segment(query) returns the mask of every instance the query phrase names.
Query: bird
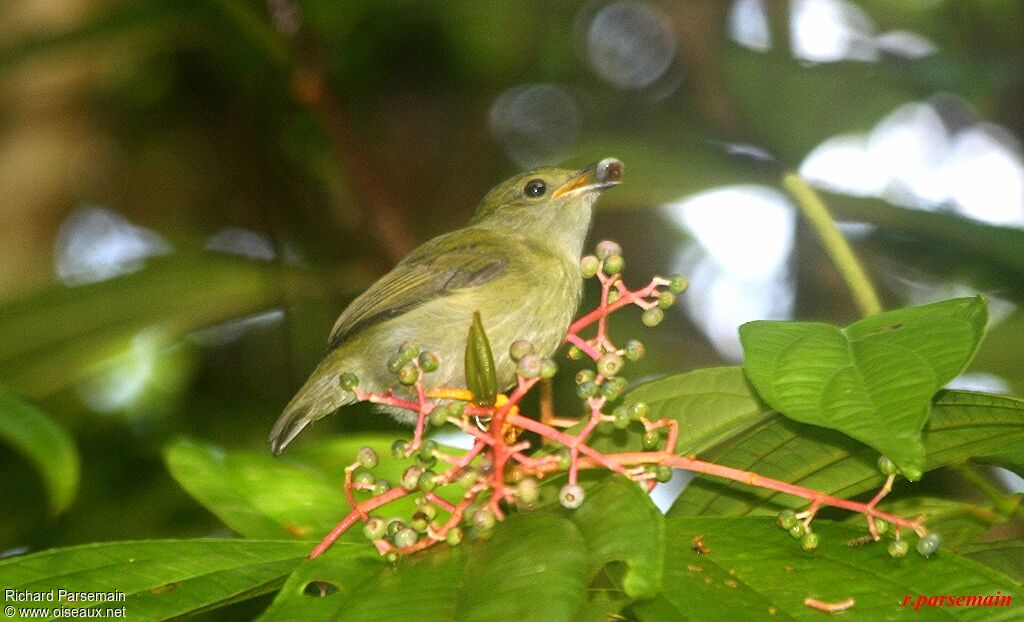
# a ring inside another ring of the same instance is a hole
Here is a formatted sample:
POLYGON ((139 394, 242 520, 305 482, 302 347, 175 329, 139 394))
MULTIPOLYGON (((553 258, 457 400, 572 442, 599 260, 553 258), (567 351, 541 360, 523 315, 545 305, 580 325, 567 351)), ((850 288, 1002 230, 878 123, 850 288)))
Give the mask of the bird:
MULTIPOLYGON (((593 205, 602 191, 620 183, 624 167, 618 159, 608 158, 579 170, 544 166, 519 174, 495 186, 484 196, 468 226, 433 238, 415 249, 358 297, 339 316, 329 336, 326 355, 283 410, 267 439, 276 456, 308 425, 358 400, 354 392, 342 387, 341 374, 356 374, 361 392, 411 394, 386 364, 402 344, 413 343, 439 357, 439 369, 423 378, 427 387, 466 387, 464 358, 468 329, 477 311, 493 350, 497 384, 505 390, 516 383, 516 364, 508 350, 517 339, 532 342, 538 355, 551 356, 561 344, 580 303, 583 286, 579 263, 592 218, 593 205)), ((412 412, 383 407, 400 421, 412 422, 412 412)))

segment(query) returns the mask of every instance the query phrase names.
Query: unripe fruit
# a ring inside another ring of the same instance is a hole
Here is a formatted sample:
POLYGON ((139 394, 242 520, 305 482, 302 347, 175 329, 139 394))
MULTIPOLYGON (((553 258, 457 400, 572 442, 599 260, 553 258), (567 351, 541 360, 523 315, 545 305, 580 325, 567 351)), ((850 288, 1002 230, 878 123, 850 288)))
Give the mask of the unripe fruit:
POLYGON ((560 489, 559 496, 559 500, 562 506, 568 509, 578 509, 582 504, 585 497, 585 493, 582 487, 574 484, 567 484, 560 489))
POLYGON ((624 350, 624 354, 627 360, 632 361, 639 361, 645 354, 645 347, 642 342, 635 340, 630 340, 625 343, 624 350))
POLYGON ((801 538, 801 545, 802 549, 809 552, 817 549, 821 538, 816 533, 810 532, 805 534, 801 538))
POLYGON ((664 318, 664 311, 658 307, 653 307, 644 311, 641 318, 643 324, 648 327, 653 327, 658 325, 664 318))
POLYGON ((377 540, 383 538, 387 533, 387 523, 381 518, 377 517, 373 517, 366 522, 363 528, 363 533, 366 538, 370 540, 377 540))
POLYGON ((917 544, 917 549, 918 553, 927 558, 939 550, 942 540, 940 534, 933 532, 931 532, 920 538, 917 544))
POLYGON ((616 353, 610 352, 601 356, 596 365, 598 372, 607 377, 615 376, 621 371, 624 365, 624 361, 622 357, 616 353))
POLYGON ((688 282, 685 276, 677 274, 670 277, 669 291, 677 295, 682 293, 688 288, 688 282))
POLYGON ((909 552, 909 543, 905 540, 895 540, 888 545, 888 553, 894 558, 902 558, 909 552))
POLYGON ((605 260, 614 255, 622 255, 622 247, 617 243, 610 240, 605 240, 598 243, 595 250, 597 258, 601 260, 605 260))
POLYGON ((379 461, 377 453, 371 448, 367 446, 362 446, 357 453, 357 460, 360 464, 362 466, 368 469, 372 469, 378 465, 379 461))
POLYGON ((440 361, 439 357, 435 354, 431 352, 424 352, 419 355, 419 366, 423 371, 428 373, 436 371, 439 367, 440 361))
POLYGON ((509 350, 510 356, 514 361, 518 361, 526 355, 535 354, 535 347, 533 343, 527 340, 517 340, 512 343, 509 350))
POLYGON ((396 547, 403 548, 410 546, 416 543, 420 535, 413 528, 406 527, 396 533, 393 537, 393 542, 396 547))
POLYGON ((581 258, 580 263, 580 271, 583 278, 591 278, 596 275, 600 268, 600 261, 595 255, 588 255, 581 258))
POLYGON ((624 258, 620 255, 616 254, 608 257, 604 262, 604 269, 607 274, 612 275, 621 273, 624 267, 624 258))
POLYGON ((342 389, 347 391, 351 391, 357 387, 359 382, 358 375, 351 373, 344 373, 339 377, 339 382, 342 389))

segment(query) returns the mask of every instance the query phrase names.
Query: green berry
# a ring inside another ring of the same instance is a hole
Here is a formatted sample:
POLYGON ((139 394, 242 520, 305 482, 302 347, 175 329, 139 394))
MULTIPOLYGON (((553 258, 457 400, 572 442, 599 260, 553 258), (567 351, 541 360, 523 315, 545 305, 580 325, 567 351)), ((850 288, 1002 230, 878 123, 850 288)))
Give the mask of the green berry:
POLYGON ((570 360, 581 360, 585 354, 583 352, 578 346, 572 345, 569 349, 567 355, 570 360))
POLYGON ((643 358, 646 352, 643 343, 635 339, 633 340, 629 340, 625 343, 624 350, 625 358, 630 361, 637 361, 643 358))
POLYGON ((433 471, 427 470, 420 475, 417 484, 419 489, 428 492, 432 490, 437 486, 436 475, 433 471))
POLYGON ((439 368, 440 360, 438 356, 432 352, 422 352, 418 359, 420 368, 425 372, 430 373, 435 371, 439 368))
POLYGON ((590 368, 580 370, 576 375, 575 380, 577 384, 582 384, 586 382, 593 382, 596 377, 596 372, 590 368))
POLYGON ((581 258, 579 266, 580 266, 580 271, 583 278, 591 278, 596 275, 600 268, 600 261, 595 255, 588 255, 581 258))
POLYGON ((357 460, 360 464, 362 466, 368 469, 373 469, 378 465, 379 461, 377 453, 371 448, 367 446, 362 446, 357 452, 357 460))
POLYGON ((357 375, 349 372, 342 374, 339 379, 339 382, 342 389, 346 391, 352 391, 359 385, 359 379, 357 375))
POLYGON ((614 426, 618 429, 626 429, 629 425, 631 421, 627 410, 625 407, 619 406, 612 412, 612 421, 614 426))
POLYGON ((387 519, 387 525, 386 530, 388 538, 392 538, 400 531, 407 528, 407 525, 401 519, 395 518, 387 519))
POLYGON ((657 448, 660 440, 660 437, 657 431, 653 430, 645 431, 641 439, 641 445, 644 450, 653 450, 657 448))
POLYGON ((587 399, 596 396, 599 390, 598 386, 595 382, 589 381, 578 385, 577 388, 577 396, 582 399, 587 399))
POLYGON ((917 549, 918 553, 927 558, 939 550, 942 540, 940 535, 934 532, 930 532, 919 539, 916 549, 917 549))
POLYGON ((420 512, 416 512, 412 517, 410 521, 410 526, 418 533, 425 533, 429 524, 429 520, 425 513, 420 512))
POLYGON ((418 368, 412 363, 407 363, 401 367, 398 373, 398 378, 400 383, 406 386, 410 386, 415 384, 419 378, 420 373, 418 368))
POLYGON ((407 527, 396 533, 393 537, 393 542, 396 547, 401 548, 412 546, 417 542, 419 535, 414 529, 407 527))
POLYGON ((438 511, 437 507, 431 503, 424 498, 417 500, 417 502, 422 501, 427 501, 427 502, 420 505, 419 513, 424 514, 428 520, 432 520, 437 517, 438 511))
POLYGON ((567 484, 560 489, 559 496, 560 505, 568 509, 576 509, 580 507, 584 501, 585 495, 583 488, 578 485, 572 484, 567 484))
POLYGON ((664 318, 664 311, 658 307, 652 307, 652 308, 645 310, 642 315, 642 323, 648 327, 653 327, 659 325, 664 318))
POLYGON ((620 292, 616 289, 610 289, 607 294, 607 304, 611 304, 617 301, 620 297, 620 292))
POLYGON ((896 558, 902 558, 909 552, 909 543, 905 540, 901 539, 892 541, 888 546, 888 552, 891 557, 896 558))
POLYGON ((391 484, 388 480, 384 479, 379 479, 374 482, 372 493, 375 497, 385 493, 391 489, 391 484))
POLYGON ((620 255, 616 254, 608 257, 604 262, 604 269, 607 274, 612 275, 621 273, 624 267, 624 258, 620 255))
POLYGON ((368 487, 374 485, 375 478, 371 472, 363 470, 365 471, 360 471, 355 474, 354 481, 357 484, 362 487, 368 487))
POLYGON ((388 360, 387 365, 388 370, 392 373, 397 373, 406 362, 403 357, 399 354, 392 357, 388 360))
POLYGON ((521 502, 527 505, 534 503, 538 500, 540 493, 539 484, 537 480, 533 478, 525 478, 516 485, 515 494, 516 498, 521 502))
POLYGON ((397 440, 392 443, 391 449, 391 453, 394 457, 399 458, 403 458, 408 450, 409 445, 408 441, 404 440, 397 440))
POLYGON ((881 519, 875 519, 874 523, 875 523, 876 532, 880 535, 883 535, 889 532, 890 528, 890 524, 886 521, 881 519))
POLYGON ((403 355, 409 357, 407 360, 411 360, 417 357, 421 352, 421 347, 416 343, 410 340, 407 340, 400 345, 399 352, 403 355))
POLYGON ((626 378, 620 377, 614 377, 606 380, 603 384, 601 390, 602 395, 609 401, 613 401, 621 397, 625 391, 627 384, 626 378))
POLYGON ((629 414, 631 419, 638 420, 644 418, 646 418, 649 413, 649 408, 646 402, 636 402, 629 406, 629 414))
POLYGON ((596 365, 598 372, 607 377, 615 376, 621 371, 624 365, 624 360, 621 356, 613 352, 609 352, 601 356, 596 365))
POLYGON ((790 509, 783 509, 777 516, 776 521, 779 526, 787 531, 799 522, 795 515, 794 511, 790 509))
POLYGON ((877 464, 879 469, 882 474, 887 476, 895 474, 897 472, 897 468, 894 462, 886 456, 879 456, 877 464))
POLYGON ((393 550, 389 550, 385 555, 385 559, 390 565, 395 566, 398 562, 401 557, 399 553, 393 550))
POLYGON ((668 466, 662 465, 658 465, 656 472, 656 480, 660 483, 667 483, 672 477, 672 470, 668 466))
POLYGON ((434 460, 434 453, 438 448, 438 443, 432 439, 426 439, 421 445, 418 451, 418 458, 425 460, 434 460))
POLYGON ((817 533, 809 532, 801 536, 801 546, 804 551, 810 552, 816 550, 820 542, 820 538, 817 533))
POLYGON ((597 258, 601 260, 605 260, 614 255, 622 255, 622 248, 618 243, 609 240, 605 240, 598 243, 595 250, 597 258))
POLYGON ((563 470, 568 469, 571 465, 571 453, 567 448, 562 448, 557 452, 558 460, 558 464, 559 468, 563 470))
POLYGON ((658 298, 658 307, 662 309, 668 309, 672 307, 676 301, 676 296, 669 291, 665 291, 660 294, 658 298))
POLYGON ((527 355, 535 354, 535 347, 533 343, 527 340, 515 340, 510 347, 510 356, 514 361, 518 361, 522 358, 527 355))
POLYGON ((425 472, 421 467, 414 465, 406 468, 401 478, 401 486, 405 489, 410 491, 417 489, 420 476, 425 472))
POLYGON ((378 540, 384 537, 387 533, 387 525, 385 521, 378 517, 372 517, 364 524, 363 533, 366 538, 370 540, 378 540))
POLYGON ((540 376, 542 361, 540 357, 534 354, 529 354, 522 357, 518 362, 517 369, 517 373, 525 378, 535 378, 540 376))
POLYGON ((447 423, 448 419, 451 415, 451 408, 447 405, 436 406, 429 416, 429 420, 430 424, 438 427, 447 423))
POLYGON ((552 358, 543 358, 541 362, 541 367, 540 374, 541 378, 548 379, 552 378, 557 374, 558 368, 557 364, 552 358))
POLYGON ((669 286, 669 291, 676 295, 681 294, 688 288, 688 282, 686 277, 680 274, 675 274, 670 279, 669 286))
POLYGON ((488 508, 481 508, 472 513, 472 524, 475 529, 479 531, 488 531, 494 528, 496 521, 494 514, 488 508))
POLYGON ((449 529, 445 536, 446 542, 451 546, 456 546, 460 544, 463 540, 464 535, 462 530, 458 527, 454 527, 449 529))
POLYGON ((789 528, 789 534, 795 539, 800 539, 807 533, 807 529, 803 523, 798 521, 796 524, 789 528))
POLYGON ((473 486, 478 481, 480 474, 474 469, 470 468, 467 469, 458 477, 457 482, 460 486, 467 489, 473 486))

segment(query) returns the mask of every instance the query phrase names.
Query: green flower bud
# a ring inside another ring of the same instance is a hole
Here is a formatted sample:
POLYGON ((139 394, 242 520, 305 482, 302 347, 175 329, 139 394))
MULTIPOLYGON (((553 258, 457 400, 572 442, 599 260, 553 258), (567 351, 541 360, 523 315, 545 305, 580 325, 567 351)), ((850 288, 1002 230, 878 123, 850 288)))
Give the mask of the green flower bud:
POLYGON ((439 368, 440 360, 438 356, 432 352, 422 352, 418 359, 420 368, 425 372, 430 373, 435 371, 439 368))
POLYGON ((578 385, 587 382, 593 382, 596 377, 596 372, 591 369, 587 368, 579 371, 576 375, 575 380, 578 385))
POLYGON ((808 532, 801 537, 801 548, 805 551, 810 552, 815 550, 818 548, 820 541, 820 537, 815 532, 808 532))
POLYGON ((516 498, 522 503, 529 505, 534 503, 539 499, 540 493, 539 482, 533 478, 525 478, 516 485, 515 494, 516 498))
POLYGON ((482 508, 475 511, 472 515, 472 524, 475 529, 479 531, 488 531, 494 528, 496 521, 494 514, 488 508, 482 508))
POLYGON ((680 274, 676 274, 670 278, 669 289, 672 293, 678 295, 683 293, 688 288, 688 282, 686 277, 680 274))
POLYGON ((387 535, 387 524, 382 518, 376 517, 372 517, 364 524, 363 533, 366 538, 371 541, 380 539, 387 535))
POLYGON ((794 511, 790 509, 785 509, 780 511, 776 519, 777 525, 788 531, 790 529, 799 522, 795 515, 794 511))
POLYGON ((445 536, 446 542, 451 546, 458 546, 463 541, 464 535, 462 530, 458 527, 454 527, 449 529, 445 536))
POLYGON ((641 318, 643 324, 648 327, 653 327, 658 325, 664 318, 664 311, 658 307, 653 307, 644 311, 641 318))
POLYGON ((424 472, 421 467, 413 465, 405 469, 401 478, 401 486, 407 490, 415 490, 418 486, 419 478, 424 472))
POLYGON ((612 416, 613 425, 618 429, 626 429, 629 425, 631 421, 629 417, 627 409, 625 407, 619 406, 613 410, 612 416))
POLYGON ((909 552, 909 543, 905 540, 901 539, 892 541, 888 546, 888 552, 891 557, 896 558, 902 558, 909 552))
POLYGON ((624 267, 624 258, 620 255, 616 254, 608 257, 604 262, 604 269, 607 274, 612 275, 621 273, 624 267))
POLYGON ((637 361, 643 358, 646 352, 645 347, 640 341, 634 339, 626 341, 624 348, 624 354, 627 360, 632 361, 637 361))
POLYGON ((391 446, 391 453, 394 457, 399 458, 403 458, 408 450, 409 445, 408 441, 399 439, 393 442, 391 446))
POLYGON ((939 550, 942 540, 940 535, 934 532, 930 532, 919 539, 916 549, 917 549, 918 553, 927 558, 939 550))
POLYGON ((519 361, 517 367, 517 373, 525 378, 535 378, 540 376, 542 361, 540 357, 534 354, 529 354, 522 357, 519 361))
POLYGON ((401 548, 405 548, 414 545, 419 538, 419 534, 413 529, 407 527, 397 532, 393 537, 393 542, 396 547, 401 548))
POLYGON ((596 365, 598 372, 607 377, 614 376, 620 372, 624 365, 624 361, 621 356, 613 352, 609 352, 601 356, 596 365))
POLYGON ((676 300, 676 295, 668 291, 662 291, 658 298, 658 307, 662 309, 669 309, 675 304, 676 300))
POLYGON ((391 484, 388 480, 384 479, 379 479, 374 482, 372 493, 375 497, 385 493, 391 489, 391 484))
POLYGON ((559 496, 560 505, 568 509, 576 509, 580 507, 584 501, 585 495, 584 489, 578 485, 572 484, 567 484, 560 489, 559 496))
POLYGON ((510 347, 510 356, 514 361, 518 361, 522 358, 527 355, 535 354, 535 347, 533 343, 527 340, 517 340, 512 343, 510 347))
POLYGON ((378 454, 371 448, 367 446, 362 446, 357 452, 357 460, 360 464, 362 466, 368 469, 376 468, 379 462, 378 454))
POLYGON ((584 355, 583 351, 576 345, 572 345, 569 349, 567 355, 570 360, 581 360, 584 355))
POLYGON ((894 462, 886 456, 879 456, 877 464, 879 469, 882 474, 887 476, 895 474, 897 472, 897 468, 894 462))
POLYGON ((355 373, 345 372, 339 378, 339 382, 342 389, 351 392, 359 385, 359 378, 355 373))
POLYGON ((638 420, 646 417, 649 413, 649 407, 645 402, 639 401, 641 402, 636 402, 629 406, 629 414, 631 419, 638 420))
POLYGON ((580 263, 580 270, 582 277, 586 279, 594 277, 600 269, 600 261, 595 255, 588 255, 581 258, 580 263))
POLYGON ((645 431, 641 439, 641 444, 643 449, 648 451, 656 449, 658 447, 660 440, 659 434, 654 430, 648 430, 650 431, 645 431))
POLYGON ((557 374, 558 368, 557 364, 552 358, 543 358, 541 362, 541 367, 540 374, 541 378, 548 379, 552 378, 557 374))
POLYGON ((398 378, 400 383, 406 386, 410 386, 415 384, 419 378, 420 373, 418 368, 413 363, 407 363, 402 366, 398 373, 398 378))
POLYGON ((595 382, 589 381, 578 385, 577 388, 577 394, 580 399, 587 399, 597 395, 599 388, 595 382))
POLYGON ((598 243, 596 247, 596 255, 599 260, 604 260, 613 255, 622 255, 622 248, 618 243, 609 240, 605 240, 598 243))

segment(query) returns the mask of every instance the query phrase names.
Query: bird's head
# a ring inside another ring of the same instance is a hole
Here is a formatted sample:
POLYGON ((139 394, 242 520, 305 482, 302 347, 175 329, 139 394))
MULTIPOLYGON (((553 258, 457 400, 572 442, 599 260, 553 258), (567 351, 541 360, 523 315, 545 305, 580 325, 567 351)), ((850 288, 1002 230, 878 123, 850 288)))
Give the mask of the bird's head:
POLYGON ((512 232, 555 245, 569 253, 578 255, 589 227, 592 206, 602 191, 621 182, 623 164, 615 158, 607 158, 580 170, 571 170, 552 167, 542 167, 520 174, 497 185, 481 201, 472 224, 477 226, 512 232))

